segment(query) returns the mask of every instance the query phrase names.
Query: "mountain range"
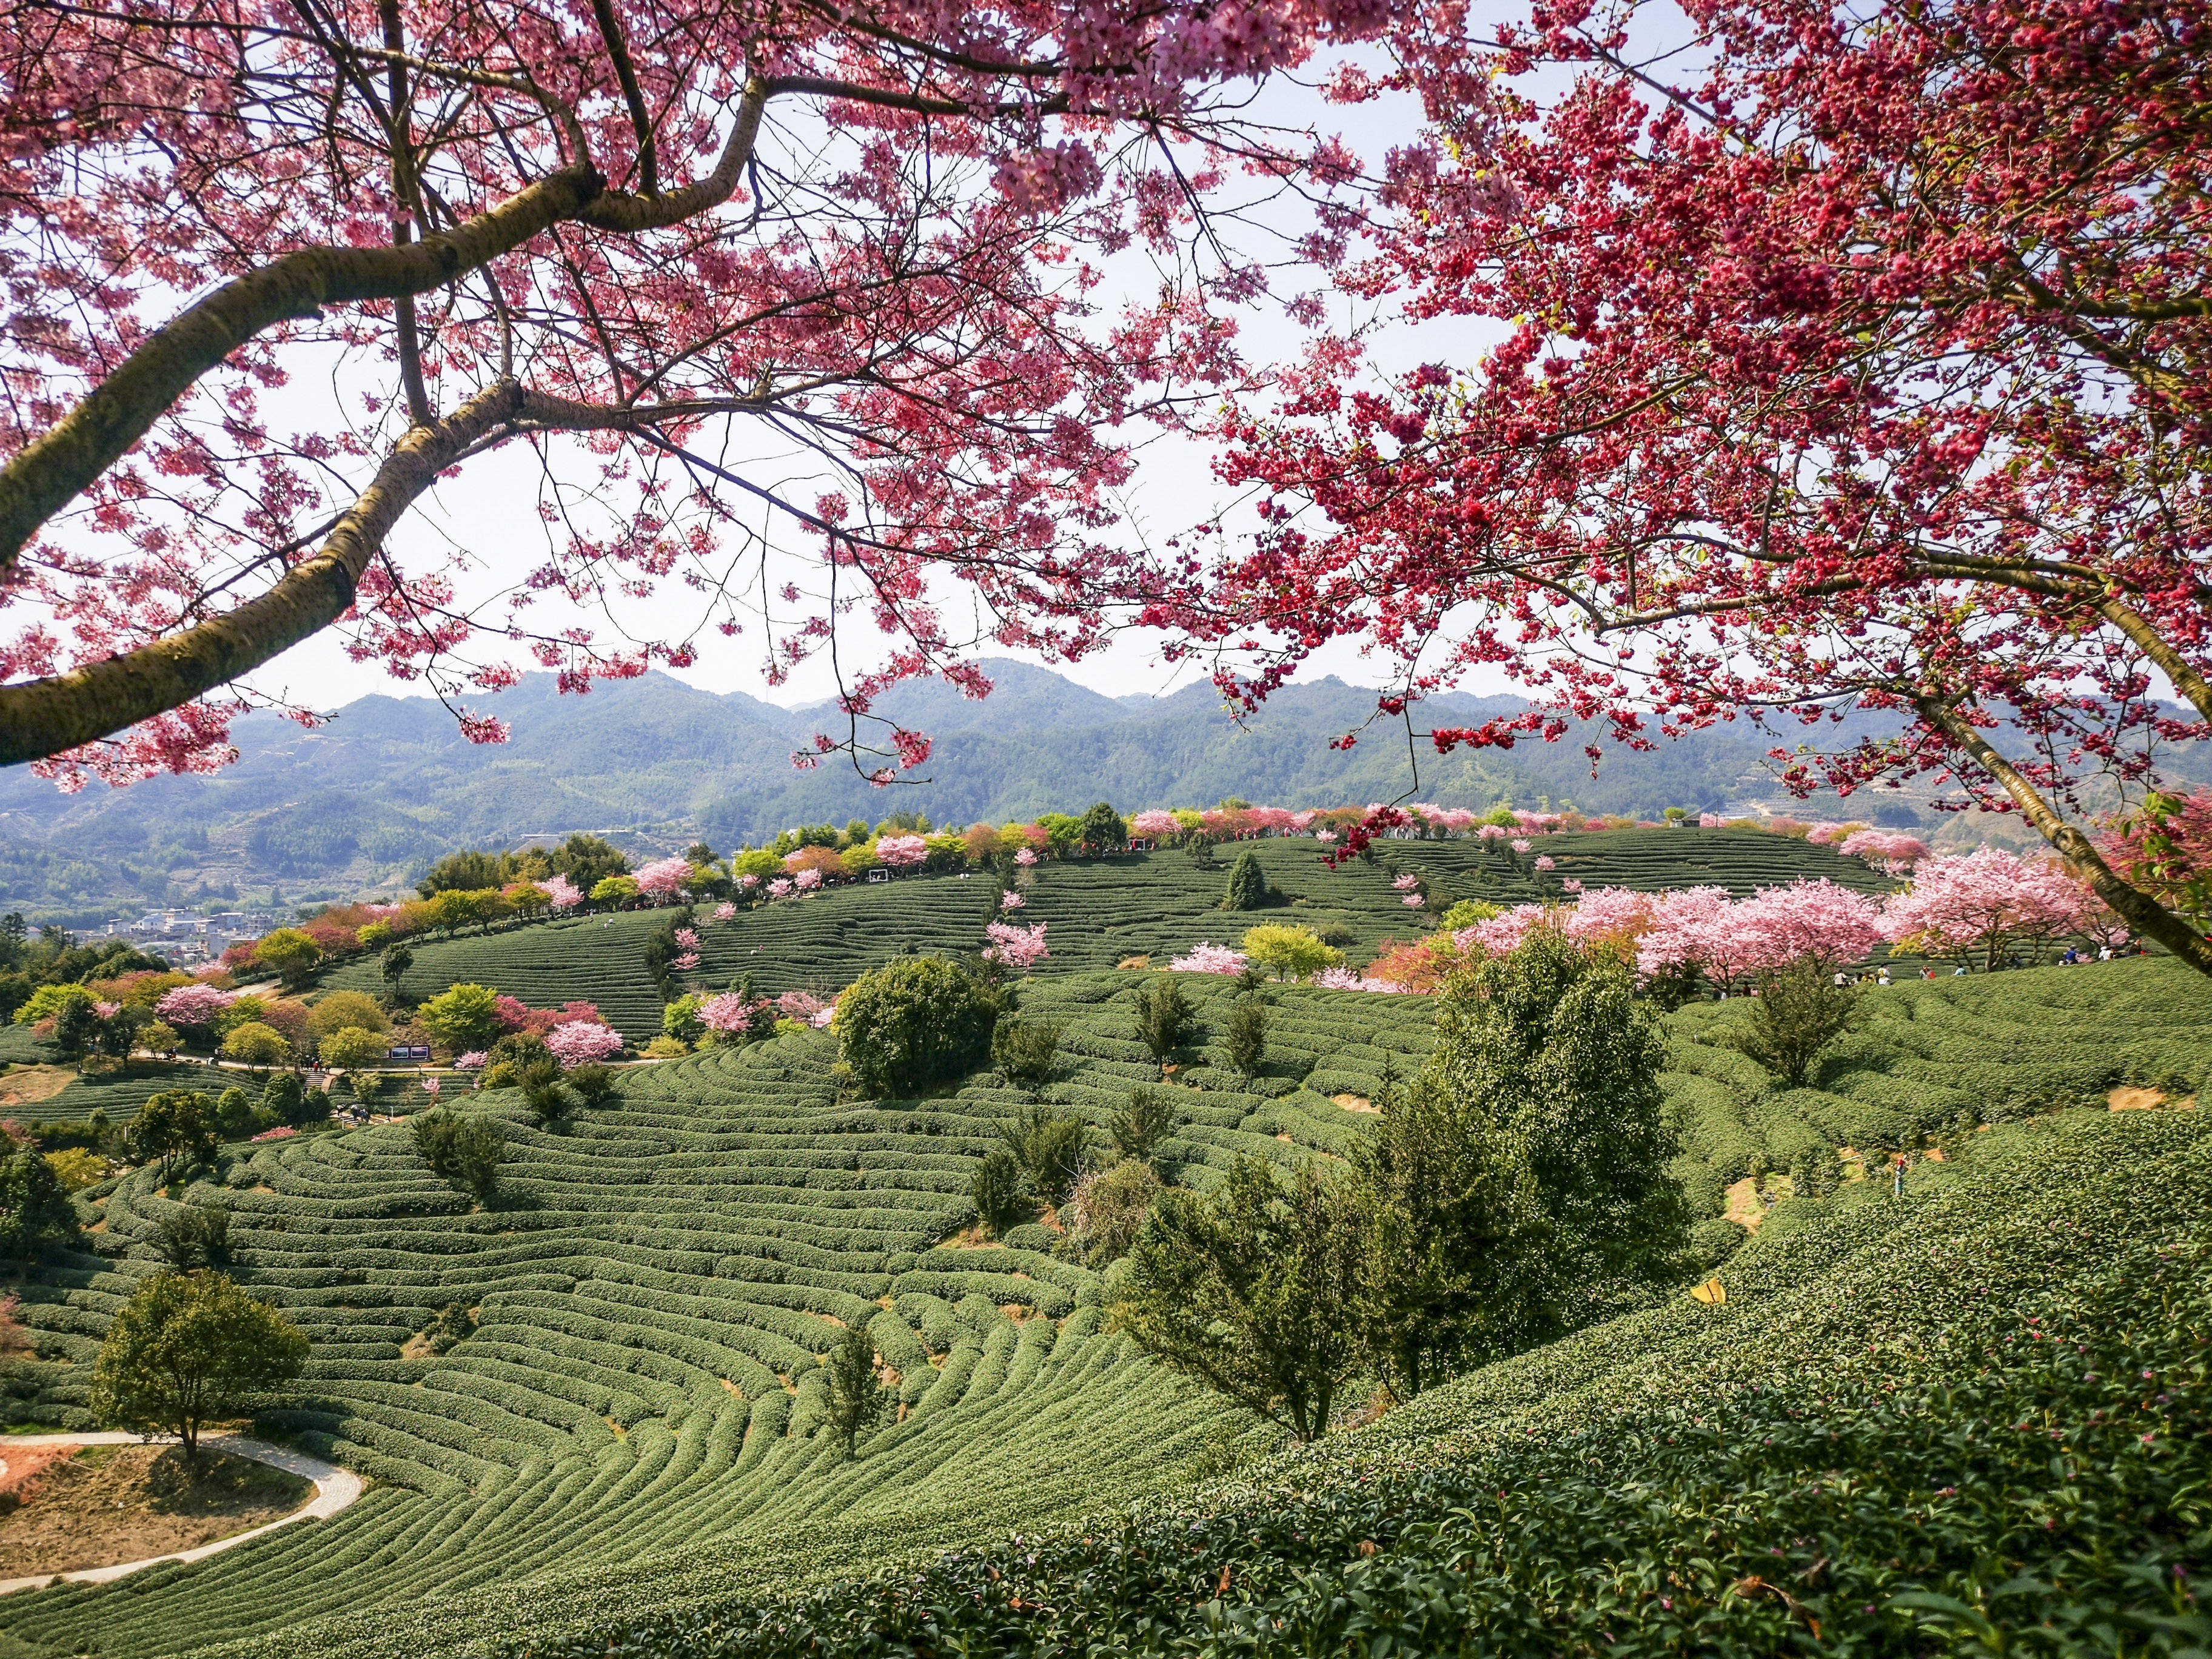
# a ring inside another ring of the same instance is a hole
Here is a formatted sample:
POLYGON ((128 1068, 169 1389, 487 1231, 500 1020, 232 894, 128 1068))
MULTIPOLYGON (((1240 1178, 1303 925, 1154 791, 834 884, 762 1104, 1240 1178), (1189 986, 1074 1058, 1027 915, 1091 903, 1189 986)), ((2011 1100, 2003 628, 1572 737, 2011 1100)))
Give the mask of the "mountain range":
MULTIPOLYGON (((790 826, 918 809, 941 824, 1024 818, 1108 799, 1126 811, 1154 805, 1210 805, 1226 796, 1293 807, 1391 800, 1416 788, 1403 727, 1380 724, 1347 749, 1330 746, 1374 714, 1375 692, 1331 678, 1283 688, 1255 717, 1234 721, 1210 684, 1159 696, 1108 696, 1044 669, 1006 659, 984 664, 997 689, 975 701, 941 681, 908 682, 878 700, 878 712, 936 740, 930 762, 890 788, 873 787, 840 755, 801 771, 791 757, 819 729, 842 734, 834 703, 787 708, 738 693, 714 695, 658 672, 563 697, 550 676, 529 676, 497 701, 513 735, 504 745, 471 745, 435 700, 368 696, 313 730, 265 714, 241 718, 234 730, 240 760, 221 772, 64 796, 21 767, 0 770, 0 908, 78 926, 153 906, 234 902, 289 903, 402 887, 441 853, 591 830, 648 855, 703 839, 722 852, 790 826)), ((1655 753, 1610 753, 1594 777, 1581 732, 1557 743, 1419 757, 1418 796, 1455 805, 1512 805, 1654 815, 1668 805, 1718 811, 1781 796, 1763 760, 1774 735, 1737 723, 1662 744, 1655 753)), ((1524 707, 1515 699, 1443 696, 1422 706, 1425 724, 1473 723, 1524 707)), ((1892 799, 1884 821, 1917 822, 1913 809, 1892 799)))

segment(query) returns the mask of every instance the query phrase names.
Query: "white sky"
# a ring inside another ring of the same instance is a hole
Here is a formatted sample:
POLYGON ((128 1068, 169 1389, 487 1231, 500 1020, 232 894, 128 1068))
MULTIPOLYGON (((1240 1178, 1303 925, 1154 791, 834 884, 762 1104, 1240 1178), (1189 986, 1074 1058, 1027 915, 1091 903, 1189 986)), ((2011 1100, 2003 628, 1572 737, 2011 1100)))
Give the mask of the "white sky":
MULTIPOLYGON (((503 543, 518 534, 538 542, 537 462, 526 447, 515 446, 474 461, 403 522, 392 544, 403 560, 416 547, 433 556, 446 544, 471 550, 483 559, 487 585, 504 581, 537 559, 503 543)), ((1229 492, 1212 476, 1205 448, 1194 441, 1146 429, 1136 476, 1125 492, 1131 521, 1122 532, 1157 544, 1195 524, 1225 517, 1233 533, 1240 523, 1229 492)), ((341 639, 326 632, 286 653, 252 676, 253 686, 267 695, 327 710, 365 695, 428 696, 422 684, 392 678, 379 663, 356 664, 347 659, 341 639)), ((826 653, 818 654, 772 690, 764 675, 764 638, 757 616, 735 640, 706 629, 698 635, 700 660, 677 677, 716 694, 735 691, 788 705, 828 698, 837 688, 826 653)), ((1370 165, 1411 131, 1418 113, 1408 100, 1346 109, 1326 105, 1303 87, 1272 85, 1257 107, 1263 118, 1341 132, 1370 165)), ((1158 635, 1127 634, 1081 663, 1045 665, 1107 696, 1170 691, 1206 675, 1204 662, 1163 663, 1158 635)), ((1463 364, 1471 354, 1467 325, 1426 330, 1425 342, 1401 324, 1382 326, 1371 337, 1370 363, 1392 374, 1425 356, 1463 364)), ((1270 304, 1243 313, 1243 343, 1248 359, 1263 363, 1294 354, 1300 337, 1270 304)), ((1304 665, 1302 680, 1333 674, 1355 684, 1381 684, 1389 674, 1388 660, 1369 660, 1352 641, 1336 641, 1304 665)), ((672 635, 686 634, 696 603, 672 583, 670 592, 624 614, 627 620, 672 635)), ((841 624, 840 648, 847 676, 876 664, 891 644, 857 613, 841 624)), ((788 574, 810 590, 822 571, 811 543, 787 522, 769 526, 772 542, 790 553, 788 574)), ((1111 275, 1130 293, 1148 293, 1156 282, 1141 259, 1111 275)), ((300 398, 327 398, 335 389, 329 380, 302 374, 292 383, 300 398)), ((573 444, 554 453, 580 470, 595 468, 599 460, 573 444)), ((954 617, 966 592, 962 584, 946 582, 940 598, 954 617)), ((469 704, 487 714, 501 713, 497 696, 472 695, 469 704)), ((977 654, 1040 659, 988 643, 977 654)), ((1478 692, 1508 689, 1499 675, 1467 688, 1478 692)), ((603 640, 612 637, 602 617, 590 620, 603 640)), ((532 617, 538 627, 554 620, 542 607, 532 617)), ((1340 299, 1332 313, 1350 319, 1340 299)))

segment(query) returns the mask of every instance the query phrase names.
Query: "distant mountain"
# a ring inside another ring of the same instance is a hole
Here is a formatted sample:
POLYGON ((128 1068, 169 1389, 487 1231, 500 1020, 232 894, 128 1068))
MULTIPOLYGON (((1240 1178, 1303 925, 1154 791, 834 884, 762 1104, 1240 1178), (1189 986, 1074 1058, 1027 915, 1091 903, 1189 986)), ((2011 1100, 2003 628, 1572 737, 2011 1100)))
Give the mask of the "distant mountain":
MULTIPOLYGON (((79 926, 157 904, 310 899, 404 886, 443 851, 592 830, 642 853, 672 850, 702 837, 722 850, 793 825, 918 809, 941 823, 1025 817, 1108 799, 1121 807, 1213 802, 1227 795, 1293 806, 1390 800, 1415 785, 1404 727, 1377 724, 1346 750, 1329 746, 1373 715, 1374 693, 1332 678, 1284 689, 1252 720, 1231 721, 1211 685, 1109 699, 1042 668, 1001 660, 985 664, 998 689, 975 702, 938 681, 901 685, 879 702, 884 715, 936 738, 933 759, 907 783, 877 788, 838 756, 811 772, 794 769, 790 756, 816 729, 836 729, 834 705, 787 709, 738 694, 714 696, 658 673, 562 697, 550 676, 531 676, 498 700, 514 735, 506 745, 471 745, 434 701, 367 696, 312 732, 266 714, 237 723, 240 763, 210 777, 155 779, 131 789, 63 796, 20 767, 0 772, 0 906, 79 926)), ((1579 732, 1558 744, 1418 757, 1420 797, 1482 808, 1501 801, 1650 815, 1672 804, 1719 811, 1775 792, 1761 757, 1776 739, 1748 726, 1726 726, 1642 755, 1611 753, 1594 779, 1579 732)), ((1424 708, 1424 723, 1476 721, 1524 706, 1511 699, 1443 697, 1424 708)))

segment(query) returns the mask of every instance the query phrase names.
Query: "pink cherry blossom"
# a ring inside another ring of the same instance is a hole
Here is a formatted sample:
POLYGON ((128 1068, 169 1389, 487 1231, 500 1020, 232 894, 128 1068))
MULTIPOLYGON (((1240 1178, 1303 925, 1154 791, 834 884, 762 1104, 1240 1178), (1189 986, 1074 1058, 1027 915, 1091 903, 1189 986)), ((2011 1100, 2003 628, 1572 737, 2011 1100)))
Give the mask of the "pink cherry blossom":
POLYGON ((713 913, 714 918, 716 921, 726 922, 732 920, 736 915, 736 907, 732 902, 724 902, 716 905, 713 913))
POLYGON ((1486 842, 1493 842, 1505 838, 1508 831, 1501 826, 1495 824, 1483 824, 1477 832, 1477 839, 1486 842))
POLYGON ((602 1060, 618 1054, 623 1045, 620 1034, 604 1024, 574 1020, 555 1027, 545 1037, 546 1047, 565 1068, 602 1060))
POLYGON ((550 908, 556 911, 564 911, 573 908, 582 901, 584 895, 566 876, 556 874, 538 884, 547 896, 550 908))
POLYGON ((750 891, 759 884, 761 878, 756 873, 749 872, 738 878, 737 885, 740 891, 750 891))
POLYGON ((1134 814, 1128 821, 1129 834, 1133 837, 1154 840, 1171 840, 1180 837, 1183 827, 1170 811, 1162 809, 1149 809, 1134 814))
POLYGON ((1025 908, 1026 900, 1018 892, 1010 890, 1000 893, 1000 910, 1010 911, 1025 908))
POLYGON ((701 942, 696 928, 680 927, 674 931, 674 938, 678 945, 687 950, 696 950, 701 942))
POLYGON ((708 1029, 720 1032, 742 1034, 750 1031, 754 1023, 763 1017, 773 1019, 772 1006, 757 999, 749 1000, 737 993, 726 993, 703 999, 696 1009, 698 1018, 708 1029))
POLYGON ((678 972, 690 972, 697 969, 701 960, 700 954, 695 951, 678 955, 672 961, 672 965, 678 972))
POLYGON ((1184 956, 1170 961, 1169 971, 1226 975, 1240 974, 1248 966, 1248 960, 1243 952, 1202 941, 1184 956))
POLYGON ((165 994, 156 1003, 154 1010, 158 1018, 177 1028, 201 1029, 212 1026, 216 1018, 242 994, 197 984, 179 987, 165 994))
POLYGON ((802 893, 808 893, 819 889, 823 883, 823 873, 819 869, 810 868, 799 871, 792 878, 792 883, 797 890, 802 893))
POLYGON ((1512 851, 1519 854, 1525 854, 1532 850, 1532 842, 1524 838, 1516 838, 1510 842, 1510 845, 1512 851))
POLYGON ((1727 821, 1719 815, 1706 812, 1699 814, 1698 825, 1701 829, 1717 829, 1724 827, 1727 821))
POLYGON ((1580 895, 1583 890, 1583 884, 1579 878, 1564 878, 1560 884, 1563 890, 1568 893, 1580 895))
POLYGON ((1339 837, 1334 830, 1325 829, 1316 832, 1315 840, 1324 846, 1334 844, 1339 837))
POLYGON ((1367 977, 1350 968, 1340 965, 1325 969, 1313 977, 1310 983, 1322 988, 1393 994, 1406 994, 1407 988, 1388 981, 1367 977))
POLYGON ((1420 878, 1416 874, 1407 873, 1400 875, 1392 881, 1391 885, 1394 890, 1402 892, 1416 890, 1419 886, 1420 878))
POLYGON ((470 1051, 457 1057, 453 1063, 456 1070, 477 1070, 483 1068, 488 1063, 488 1054, 484 1051, 470 1051))
POLYGON ((920 835, 892 835, 879 837, 874 845, 878 864, 893 869, 918 867, 926 862, 928 854, 927 840, 920 835))
POLYGON ((791 878, 778 878, 768 883, 767 890, 772 898, 780 899, 787 897, 793 890, 793 883, 791 878))
POLYGON ((1882 929, 1904 949, 1929 955, 1978 955, 1990 968, 2016 948, 2034 951, 2052 938, 2081 932, 2096 908, 2054 860, 2026 857, 1987 846, 1969 855, 1923 859, 1915 871, 1911 887, 1891 896, 1883 908, 1882 929))
POLYGON ((986 926, 987 945, 982 953, 987 961, 1026 970, 1048 956, 1045 938, 1048 924, 1042 921, 1026 928, 1016 923, 993 921, 986 926))
MULTIPOLYGON (((1638 943, 1638 966, 1646 977, 1690 968, 1701 969, 1725 983, 1746 970, 1730 921, 1733 907, 1727 890, 1714 884, 1668 890, 1652 898, 1648 924, 1638 943)), ((1588 904, 1593 896, 1585 893, 1582 903, 1588 904)))
POLYGON ((1551 871, 1556 867, 1556 862, 1550 855, 1540 855, 1534 861, 1534 868, 1540 872, 1551 871))
POLYGON ((675 898, 691 877, 692 868, 688 860, 680 857, 672 857, 647 863, 635 873, 640 893, 658 902, 675 898))
POLYGON ((1024 847, 1016 853, 1014 862, 1019 866, 1026 868, 1035 866, 1038 861, 1037 855, 1032 848, 1024 847))
POLYGON ((1735 926, 1747 936, 1750 969, 1777 969, 1806 959, 1828 969, 1864 959, 1882 938, 1880 910, 1873 900, 1823 878, 1762 889, 1735 908, 1735 926))
POLYGON ((441 1081, 436 1076, 428 1076, 422 1079, 422 1086, 424 1093, 434 1100, 441 1091, 441 1081))

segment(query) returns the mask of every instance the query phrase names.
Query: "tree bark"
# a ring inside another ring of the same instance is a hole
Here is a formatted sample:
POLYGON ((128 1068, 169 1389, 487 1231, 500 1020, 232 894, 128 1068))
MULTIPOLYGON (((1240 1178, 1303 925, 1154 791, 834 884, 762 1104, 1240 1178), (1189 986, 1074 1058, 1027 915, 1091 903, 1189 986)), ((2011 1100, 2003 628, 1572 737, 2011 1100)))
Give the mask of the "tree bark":
POLYGON ((1980 732, 1946 704, 1925 697, 1914 702, 1920 714, 1972 756, 1978 765, 2004 787, 2028 820, 2063 858, 2083 872, 2098 896, 2139 934, 2153 939, 2199 972, 2212 977, 2212 942, 2149 896, 2116 875, 2087 836, 2060 817, 2022 772, 1996 752, 1980 732))

